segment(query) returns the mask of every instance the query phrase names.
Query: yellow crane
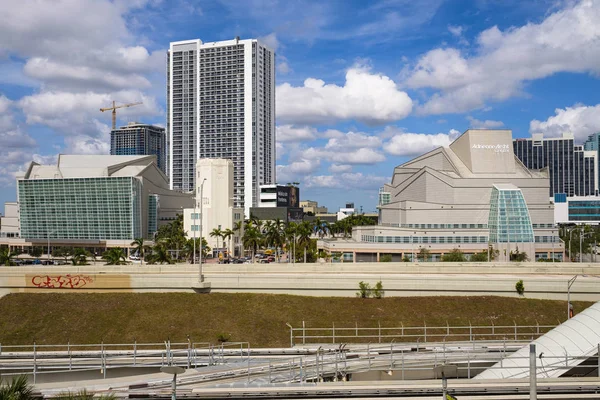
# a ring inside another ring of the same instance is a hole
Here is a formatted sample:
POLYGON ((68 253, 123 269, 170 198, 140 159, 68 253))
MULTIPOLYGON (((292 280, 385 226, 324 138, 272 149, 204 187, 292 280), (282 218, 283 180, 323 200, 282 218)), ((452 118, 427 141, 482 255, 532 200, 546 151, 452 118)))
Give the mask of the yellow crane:
POLYGON ((139 105, 143 104, 142 102, 130 103, 116 106, 115 101, 113 101, 112 107, 102 108, 100 108, 100 111, 103 112, 107 111, 112 110, 112 129, 115 130, 116 128, 116 109, 121 108, 125 108, 137 105, 139 105))

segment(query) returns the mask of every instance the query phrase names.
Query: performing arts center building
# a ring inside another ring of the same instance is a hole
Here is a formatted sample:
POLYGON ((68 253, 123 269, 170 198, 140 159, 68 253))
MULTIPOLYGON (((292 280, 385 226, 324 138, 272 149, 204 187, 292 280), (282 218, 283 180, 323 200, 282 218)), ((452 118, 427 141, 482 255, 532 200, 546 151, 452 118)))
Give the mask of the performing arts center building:
POLYGON ((437 261, 446 253, 458 249, 468 257, 475 253, 487 252, 490 247, 495 251, 497 260, 507 262, 510 252, 525 252, 531 260, 543 258, 562 259, 564 248, 554 224, 553 205, 548 199, 549 182, 547 170, 536 171, 528 170, 514 154, 511 130, 468 130, 448 146, 438 148, 396 167, 393 172, 391 183, 385 185, 380 192, 385 194, 379 206, 379 225, 355 227, 351 238, 331 238, 318 241, 319 248, 333 254, 341 255, 343 261, 358 262, 379 261, 382 255, 391 255, 392 261, 415 260, 422 248, 427 248, 429 261, 437 261))

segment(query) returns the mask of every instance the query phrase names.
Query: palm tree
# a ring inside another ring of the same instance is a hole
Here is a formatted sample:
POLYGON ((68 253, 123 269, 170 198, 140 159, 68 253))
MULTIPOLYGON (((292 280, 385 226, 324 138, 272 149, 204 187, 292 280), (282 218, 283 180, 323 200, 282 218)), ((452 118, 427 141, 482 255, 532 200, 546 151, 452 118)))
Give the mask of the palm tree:
MULTIPOLYGON (((244 228, 244 221, 237 221, 239 222, 234 222, 233 227, 233 231, 237 233, 240 238, 243 236, 244 228)), ((243 250, 242 251, 240 255, 240 256, 244 257, 243 250)))
POLYGON ((22 375, 17 377, 13 377, 10 382, 6 382, 5 384, 0 384, 0 399, 5 400, 27 400, 34 399, 33 391, 33 387, 28 384, 27 376, 22 375))
POLYGON ((169 264, 173 264, 174 262, 166 246, 165 242, 161 241, 153 245, 151 254, 148 255, 146 259, 148 263, 169 264))
POLYGON ((257 249, 260 245, 262 241, 262 236, 258 228, 251 226, 245 230, 242 240, 244 247, 252 249, 252 262, 254 262, 254 256, 257 249))
POLYGON ((87 257, 91 256, 90 255, 88 251, 83 248, 75 248, 71 257, 71 262, 72 260, 73 265, 87 265, 87 257))
POLYGON ((288 222, 284 229, 284 238, 286 242, 288 249, 288 262, 292 261, 291 255, 293 252, 294 262, 295 260, 295 255, 293 243, 295 245, 297 231, 298 225, 293 222, 288 222))
POLYGON ((220 253, 221 255, 220 249, 221 251, 219 244, 219 238, 222 238, 223 236, 223 232, 218 228, 214 228, 210 233, 209 235, 212 237, 215 237, 217 241, 217 250, 218 254, 217 255, 220 259, 220 253))
POLYGON ((296 234, 298 240, 298 244, 304 246, 304 264, 307 260, 307 248, 310 243, 313 228, 310 222, 304 221, 299 224, 296 234))
POLYGON ((265 225, 265 241, 267 246, 271 246, 275 247, 276 252, 277 262, 279 262, 279 249, 283 246, 284 240, 283 224, 281 220, 277 219, 265 225))
POLYGON ((143 265, 144 260, 144 256, 147 250, 150 250, 150 246, 144 244, 144 239, 142 238, 137 238, 129 245, 134 246, 134 253, 137 253, 140 257, 141 261, 141 265, 143 265))
POLYGON ((229 245, 227 249, 228 257, 229 258, 231 258, 231 239, 235 234, 235 232, 231 229, 227 228, 226 230, 222 231, 222 236, 223 240, 229 240, 229 245))
POLYGON ((11 250, 7 247, 1 247, 0 250, 0 265, 9 266, 15 265, 13 258, 16 254, 16 253, 9 251, 11 250))
POLYGON ((102 255, 102 258, 107 261, 107 265, 123 265, 127 264, 126 257, 124 251, 120 248, 111 248, 102 255))

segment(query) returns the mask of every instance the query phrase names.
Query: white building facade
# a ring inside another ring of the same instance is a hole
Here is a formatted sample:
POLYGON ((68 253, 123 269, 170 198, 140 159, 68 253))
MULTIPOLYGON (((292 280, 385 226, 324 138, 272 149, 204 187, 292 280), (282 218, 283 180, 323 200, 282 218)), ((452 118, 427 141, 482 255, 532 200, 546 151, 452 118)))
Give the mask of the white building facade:
POLYGON ((196 183, 195 208, 184 209, 184 230, 188 238, 197 238, 204 237, 215 255, 228 249, 233 253, 235 249, 239 249, 241 231, 236 231, 235 235, 225 241, 221 238, 209 236, 214 229, 225 231, 229 229, 233 230, 236 222, 243 221, 244 216, 243 209, 234 207, 234 164, 231 160, 223 159, 199 159, 196 165, 196 183))
POLYGON ((198 39, 171 43, 167 56, 167 107, 168 173, 172 190, 193 191, 196 184, 195 164, 197 159, 208 158, 222 158, 231 160, 234 165, 234 186, 235 206, 243 208, 248 217, 250 207, 258 204, 260 185, 275 183, 275 53, 256 39, 236 40, 204 43, 198 39))

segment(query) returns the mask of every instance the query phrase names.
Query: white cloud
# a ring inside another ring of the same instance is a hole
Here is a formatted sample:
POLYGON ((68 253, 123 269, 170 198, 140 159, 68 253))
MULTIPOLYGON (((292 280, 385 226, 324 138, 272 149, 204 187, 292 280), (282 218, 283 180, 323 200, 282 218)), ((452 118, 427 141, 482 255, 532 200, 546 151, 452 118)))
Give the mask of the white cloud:
POLYGON ((293 70, 290 66, 287 58, 281 55, 277 55, 277 59, 276 68, 277 72, 284 75, 289 73, 293 70))
POLYGON ((377 147, 381 146, 381 139, 376 136, 372 136, 358 132, 348 132, 348 133, 329 139, 324 149, 344 151, 348 149, 368 147, 369 148, 377 147))
POLYGON ((6 113, 9 109, 12 103, 12 101, 5 96, 4 95, 0 95, 0 114, 6 113))
POLYGON ((448 134, 442 133, 435 134, 413 133, 399 132, 390 138, 383 146, 384 152, 397 156, 414 156, 423 154, 436 148, 449 145, 452 141, 456 139, 460 133, 453 129, 448 134))
POLYGON ((316 139, 317 135, 317 129, 305 126, 296 127, 292 125, 277 125, 276 128, 276 138, 278 142, 294 142, 307 141, 316 139))
POLYGON ((24 113, 28 124, 42 124, 59 130, 60 135, 76 135, 87 134, 96 138, 100 132, 96 123, 101 118, 108 122, 111 118, 111 112, 100 113, 99 108, 111 106, 113 98, 118 104, 142 101, 142 105, 117 110, 117 116, 122 119, 132 116, 149 116, 158 115, 162 113, 155 99, 137 91, 132 90, 115 92, 111 94, 90 92, 82 93, 61 92, 55 91, 45 92, 23 97, 18 103, 24 113))
POLYGON ((277 180, 281 183, 295 181, 299 180, 307 175, 311 174, 315 171, 320 167, 320 162, 306 159, 301 159, 301 160, 293 162, 289 164, 281 164, 276 166, 277 172, 277 180))
POLYGON ((24 133, 17 129, 9 131, 4 131, 0 132, 0 148, 5 149, 11 149, 26 148, 35 147, 37 144, 35 140, 30 136, 24 133))
POLYGON ((551 137, 561 137, 563 132, 572 132, 576 141, 581 142, 587 139, 589 135, 600 131, 600 104, 593 106, 577 105, 563 109, 556 109, 555 114, 544 121, 534 120, 530 121, 530 133, 542 133, 546 136, 551 137))
POLYGON ((476 119, 471 116, 466 116, 469 121, 469 127, 475 129, 491 129, 498 128, 504 126, 504 124, 502 121, 488 120, 484 120, 484 121, 476 119))
POLYGON ((406 93, 398 89, 393 81, 387 76, 371 73, 368 68, 357 66, 349 69, 346 74, 346 80, 344 86, 340 86, 333 84, 326 84, 322 80, 311 78, 305 79, 304 86, 294 87, 287 83, 277 86, 277 116, 279 120, 299 124, 322 122, 332 122, 346 120, 355 120, 370 124, 378 124, 401 119, 407 116, 412 111, 412 101, 406 93))
POLYGON ((378 151, 371 148, 348 149, 347 151, 340 152, 342 151, 310 147, 302 152, 302 157, 311 160, 323 160, 335 163, 344 164, 350 164, 355 165, 359 164, 364 165, 370 165, 385 161, 385 156, 378 151))
POLYGON ((46 82, 49 86, 54 87, 68 88, 76 90, 82 86, 87 87, 115 89, 128 88, 147 88, 151 86, 150 82, 144 77, 138 74, 126 74, 113 72, 93 67, 77 65, 63 64, 51 61, 46 58, 33 58, 28 60, 24 68, 24 72, 30 77, 46 82))
POLYGON ((331 166, 330 164, 329 170, 330 172, 335 173, 349 172, 352 170, 352 166, 351 165, 343 164, 332 164, 331 166))
POLYGON ((448 28, 448 30, 453 36, 460 37, 462 36, 464 29, 462 26, 455 26, 449 25, 448 28))
POLYGON ((600 3, 592 0, 584 0, 575 4, 567 2, 569 6, 548 16, 541 23, 529 23, 521 27, 500 31, 497 26, 481 32, 477 38, 478 48, 474 56, 463 55, 459 50, 451 48, 440 48, 432 50, 422 56, 405 82, 409 88, 432 88, 438 91, 417 111, 422 114, 456 113, 484 107, 487 101, 500 101, 522 93, 525 82, 550 76, 559 72, 583 72, 600 73, 600 27, 596 22, 600 17, 600 3))
POLYGON ((336 175, 327 175, 307 176, 303 182, 307 188, 317 187, 336 188, 370 189, 381 187, 384 183, 389 182, 389 178, 365 174, 358 172, 356 173, 344 173, 336 175))
POLYGON ((265 36, 259 37, 258 40, 275 52, 279 49, 280 43, 275 32, 273 32, 265 36))

